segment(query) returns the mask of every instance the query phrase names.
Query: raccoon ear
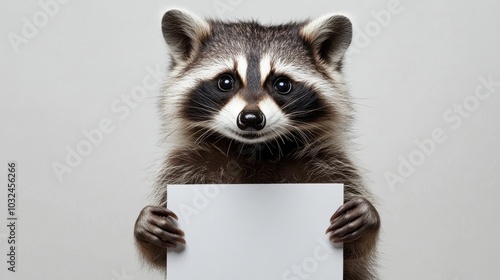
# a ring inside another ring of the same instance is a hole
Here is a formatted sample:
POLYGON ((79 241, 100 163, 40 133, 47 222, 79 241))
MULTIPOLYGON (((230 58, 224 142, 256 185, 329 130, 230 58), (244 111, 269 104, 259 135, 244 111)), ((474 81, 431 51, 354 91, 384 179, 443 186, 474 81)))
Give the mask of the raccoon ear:
POLYGON ((164 38, 171 51, 175 63, 180 63, 188 61, 199 50, 202 40, 208 36, 210 32, 210 26, 208 22, 188 12, 179 10, 169 10, 164 15, 162 19, 162 30, 164 38))
POLYGON ((306 23, 300 31, 305 41, 311 44, 318 59, 332 66, 338 65, 341 61, 351 42, 352 38, 352 25, 350 20, 346 17, 342 15, 327 15, 306 23))

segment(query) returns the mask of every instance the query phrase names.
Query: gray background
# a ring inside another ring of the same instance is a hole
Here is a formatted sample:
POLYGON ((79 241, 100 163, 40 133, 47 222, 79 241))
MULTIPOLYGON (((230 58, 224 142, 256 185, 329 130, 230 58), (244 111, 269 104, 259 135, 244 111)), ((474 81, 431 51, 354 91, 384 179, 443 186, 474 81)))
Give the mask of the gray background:
MULTIPOLYGON (((379 23, 373 13, 388 9, 388 0, 279 2, 238 0, 196 1, 72 1, 59 7, 27 42, 20 45, 17 54, 8 37, 9 32, 21 34, 25 18, 33 23, 33 16, 44 11, 36 1, 2 1, 0 11, 0 83, 2 98, 0 104, 0 175, 0 217, 6 218, 6 161, 14 159, 19 163, 19 183, 18 274, 7 273, 5 262, 0 265, 0 278, 5 279, 163 279, 162 275, 149 271, 138 262, 133 242, 133 225, 138 212, 147 204, 152 167, 162 154, 157 146, 159 125, 155 104, 159 84, 147 91, 147 96, 133 103, 127 116, 112 109, 113 105, 123 107, 122 96, 126 98, 149 76, 147 67, 164 70, 168 61, 167 50, 160 32, 160 18, 169 7, 183 7, 202 15, 227 18, 256 18, 267 23, 316 16, 329 12, 342 12, 349 15, 357 28, 354 46, 359 51, 350 53, 345 70, 358 114, 355 126, 358 160, 365 169, 371 190, 377 195, 383 222, 379 259, 381 279, 497 279, 500 227, 498 215, 500 151, 499 147, 500 87, 496 86, 490 97, 475 104, 473 97, 481 76, 500 81, 499 1, 398 1, 399 7, 390 21, 379 23), (54 162, 64 163, 68 147, 74 149, 86 139, 82 131, 96 129, 103 119, 109 119, 114 127, 70 173, 65 173, 60 181, 51 167, 54 162), (384 178, 388 172, 397 174, 401 159, 419 155, 417 141, 429 138, 435 129, 442 129, 447 139, 422 158, 402 182, 392 185, 384 178), (465 101, 471 110, 453 122, 447 121, 442 114, 460 115, 449 111, 465 101), (216 8, 225 2, 226 10, 216 8)), ((6 226, 0 226, 0 253, 6 255, 6 226)))

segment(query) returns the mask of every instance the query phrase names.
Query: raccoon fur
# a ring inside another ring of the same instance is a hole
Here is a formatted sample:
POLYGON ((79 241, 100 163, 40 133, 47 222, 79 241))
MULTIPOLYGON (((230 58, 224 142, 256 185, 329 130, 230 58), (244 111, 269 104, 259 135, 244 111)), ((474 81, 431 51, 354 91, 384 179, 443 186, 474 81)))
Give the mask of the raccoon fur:
POLYGON ((165 250, 184 242, 182 230, 175 226, 176 215, 165 207, 167 184, 324 183, 345 183, 345 203, 333 214, 328 232, 333 243, 344 243, 344 279, 377 279, 375 268, 375 249, 381 220, 372 203, 372 196, 364 186, 361 174, 351 158, 349 151, 350 131, 353 109, 342 75, 342 60, 352 38, 352 25, 347 17, 340 15, 328 15, 316 19, 277 25, 262 25, 255 21, 228 22, 201 18, 186 11, 169 10, 162 19, 162 31, 172 57, 166 84, 159 103, 166 154, 161 164, 155 186, 156 200, 154 205, 145 207, 136 221, 135 230, 136 243, 144 259, 153 266, 165 267, 165 250))

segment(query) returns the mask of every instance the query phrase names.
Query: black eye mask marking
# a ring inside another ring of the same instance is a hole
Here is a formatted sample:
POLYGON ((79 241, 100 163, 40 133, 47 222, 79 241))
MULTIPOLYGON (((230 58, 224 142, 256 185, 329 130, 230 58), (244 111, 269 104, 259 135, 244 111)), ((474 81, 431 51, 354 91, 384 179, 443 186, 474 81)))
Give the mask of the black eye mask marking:
POLYGON ((239 81, 228 74, 223 74, 212 80, 200 82, 198 86, 193 90, 183 102, 181 114, 187 119, 194 121, 206 121, 210 119, 220 111, 227 103, 239 87, 239 81))
MULTIPOLYGON (((328 105, 314 89, 301 83, 290 81, 291 85, 289 91, 288 90, 288 86, 284 85, 282 89, 286 89, 288 93, 284 94, 278 91, 274 88, 277 86, 276 82, 270 86, 274 94, 270 94, 283 112, 292 120, 298 122, 314 122, 326 118, 332 113, 328 105)), ((282 78, 278 78, 277 81, 282 78)))

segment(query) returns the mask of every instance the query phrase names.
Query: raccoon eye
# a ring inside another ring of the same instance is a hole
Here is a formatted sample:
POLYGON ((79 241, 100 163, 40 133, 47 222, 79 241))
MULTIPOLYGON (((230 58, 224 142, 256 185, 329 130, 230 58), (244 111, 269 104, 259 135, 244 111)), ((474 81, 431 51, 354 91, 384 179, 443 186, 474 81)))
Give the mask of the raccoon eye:
POLYGON ((234 88, 234 80, 230 75, 226 74, 225 74, 220 77, 218 82, 218 86, 220 90, 226 92, 234 88))
POLYGON ((290 80, 286 78, 282 77, 281 77, 277 79, 276 79, 273 86, 276 91, 281 94, 289 94, 292 89, 292 84, 290 80))

